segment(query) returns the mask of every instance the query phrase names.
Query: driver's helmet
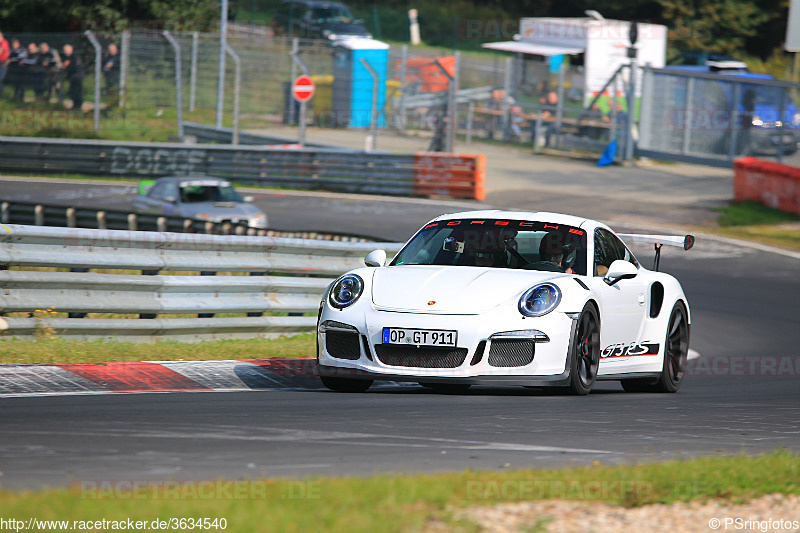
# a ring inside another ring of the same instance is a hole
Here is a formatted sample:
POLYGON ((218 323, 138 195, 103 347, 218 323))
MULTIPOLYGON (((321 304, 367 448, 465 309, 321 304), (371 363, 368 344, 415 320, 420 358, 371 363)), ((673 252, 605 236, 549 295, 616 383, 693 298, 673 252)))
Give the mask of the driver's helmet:
POLYGON ((577 250, 573 244, 566 242, 565 234, 558 231, 551 231, 542 238, 539 245, 540 261, 550 261, 560 263, 561 267, 565 269, 571 267, 575 260, 577 250))

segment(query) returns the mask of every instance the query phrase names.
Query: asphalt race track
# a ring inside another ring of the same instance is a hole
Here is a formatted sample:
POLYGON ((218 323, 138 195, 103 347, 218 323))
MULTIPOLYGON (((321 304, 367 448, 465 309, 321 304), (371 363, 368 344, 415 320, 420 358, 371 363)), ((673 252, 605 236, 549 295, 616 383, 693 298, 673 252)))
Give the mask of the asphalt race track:
MULTIPOLYGON (((345 474, 368 474, 378 471, 428 471, 479 468, 494 469, 651 460, 715 453, 754 453, 783 447, 800 453, 800 275, 800 255, 781 254, 721 240, 698 238, 693 251, 664 250, 661 269, 678 276, 689 299, 692 313, 691 347, 702 355, 677 395, 626 394, 616 382, 600 384, 589 397, 579 398, 538 390, 475 388, 460 396, 435 394, 415 386, 377 389, 364 394, 339 394, 323 390, 303 391, 204 392, 172 394, 123 394, 52 397, 0 398, 0 486, 12 488, 63 484, 83 480, 149 480, 345 474)), ((318 220, 328 220, 325 230, 367 234, 386 240, 401 240, 435 214, 464 209, 470 202, 382 200, 289 192, 263 195, 257 201, 277 227, 287 230, 313 230, 318 220)), ((40 202, 60 197, 74 205, 116 208, 128 201, 122 186, 68 184, 35 189, 23 182, 16 194, 9 181, 1 183, 4 198, 33 190, 40 202)), ((650 267, 650 250, 636 251, 643 264, 650 267)))
POLYGON ((606 384, 587 397, 574 397, 524 389, 478 389, 461 396, 440 395, 410 386, 358 394, 323 392, 272 391, 227 393, 136 394, 2 399, 0 461, 3 467, 2 486, 10 488, 63 484, 88 480, 171 480, 276 476, 304 477, 314 475, 456 470, 466 468, 495 469, 652 460, 716 453, 753 453, 784 447, 800 453, 800 389, 797 377, 763 378, 712 376, 689 379, 677 395, 625 394, 617 384, 606 384))

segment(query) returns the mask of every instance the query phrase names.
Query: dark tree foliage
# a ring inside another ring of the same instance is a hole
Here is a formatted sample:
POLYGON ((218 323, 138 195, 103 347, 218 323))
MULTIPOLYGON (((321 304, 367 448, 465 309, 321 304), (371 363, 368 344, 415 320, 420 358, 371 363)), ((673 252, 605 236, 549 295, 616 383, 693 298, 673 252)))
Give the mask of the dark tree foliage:
MULTIPOLYGON (((586 9, 595 9, 608 18, 648 21, 667 25, 670 29, 669 44, 674 49, 755 55, 768 58, 784 41, 789 0, 471 0, 457 0, 422 2, 414 0, 351 0, 345 1, 377 36, 391 40, 408 40, 408 8, 418 9, 423 40, 428 44, 469 49, 479 47, 480 42, 510 38, 510 27, 523 16, 582 17, 586 9)), ((0 0, 0 30, 19 32, 50 32, 79 31, 83 20, 211 20, 219 17, 219 0, 0 0)), ((268 17, 282 0, 230 0, 237 4, 240 11, 252 8, 268 17)))
POLYGON ((1 0, 0 5, 0 30, 17 33, 32 32, 76 32, 86 28, 100 27, 124 29, 126 23, 133 21, 168 20, 177 21, 183 20, 214 19, 219 17, 219 10, 216 0, 65 0, 1 0))

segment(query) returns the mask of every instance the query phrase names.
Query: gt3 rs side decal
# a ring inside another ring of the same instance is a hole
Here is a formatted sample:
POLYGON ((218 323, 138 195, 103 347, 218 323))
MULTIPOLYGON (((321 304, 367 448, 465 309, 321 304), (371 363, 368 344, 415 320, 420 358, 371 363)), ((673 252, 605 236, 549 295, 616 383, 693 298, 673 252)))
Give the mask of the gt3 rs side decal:
POLYGON ((659 344, 655 343, 650 343, 648 340, 640 343, 620 344, 613 344, 603 349, 601 353, 601 358, 612 358, 638 356, 651 356, 658 355, 659 349, 659 344))

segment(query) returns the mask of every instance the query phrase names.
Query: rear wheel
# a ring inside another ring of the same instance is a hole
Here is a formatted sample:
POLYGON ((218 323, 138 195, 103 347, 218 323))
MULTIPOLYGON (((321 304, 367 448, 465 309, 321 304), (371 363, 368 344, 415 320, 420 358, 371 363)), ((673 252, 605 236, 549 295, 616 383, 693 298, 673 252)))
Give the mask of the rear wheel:
POLYGON ((321 380, 324 386, 331 390, 339 392, 357 393, 366 391, 372 384, 374 380, 366 380, 321 376, 321 380))
POLYGON ((661 392, 674 393, 679 389, 685 374, 688 357, 689 335, 689 327, 686 310, 682 303, 678 302, 674 307, 670 316, 666 333, 662 371, 657 379, 633 379, 621 381, 623 389, 628 392, 661 392))
POLYGON ((447 394, 460 394, 465 392, 472 386, 469 384, 459 384, 437 383, 419 383, 419 385, 432 390, 436 392, 447 394))
POLYGON ((572 343, 572 352, 570 356, 570 380, 569 391, 578 395, 585 395, 590 392, 596 380, 599 366, 600 352, 600 330, 599 321, 595 309, 591 304, 587 304, 579 317, 572 343))

